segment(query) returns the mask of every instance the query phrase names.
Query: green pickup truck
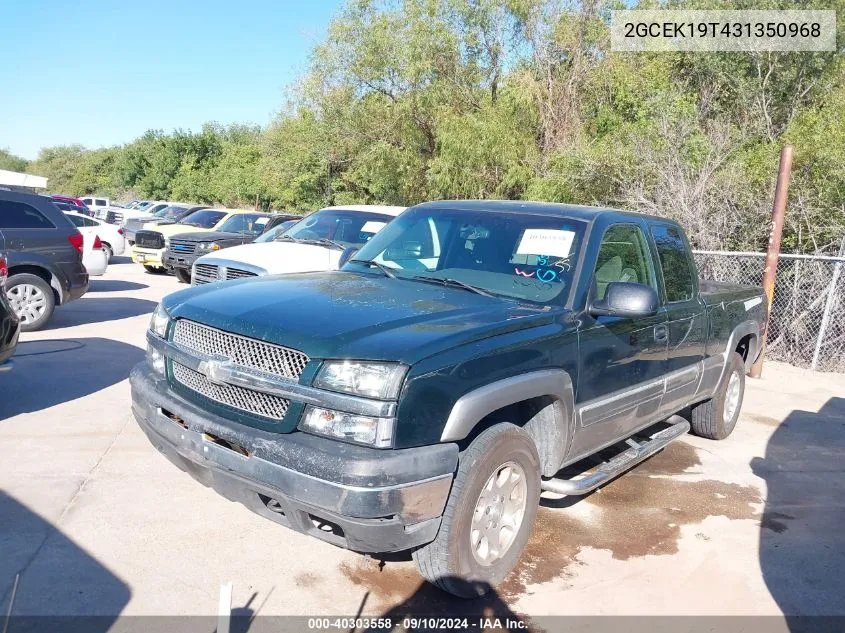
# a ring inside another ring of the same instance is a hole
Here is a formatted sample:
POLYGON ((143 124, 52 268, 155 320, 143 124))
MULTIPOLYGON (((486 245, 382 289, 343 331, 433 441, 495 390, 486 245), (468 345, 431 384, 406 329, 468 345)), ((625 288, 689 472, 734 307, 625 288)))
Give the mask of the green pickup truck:
POLYGON ((471 598, 500 583, 516 564, 532 530, 542 489, 573 496, 589 493, 689 431, 714 440, 729 437, 739 417, 746 372, 759 353, 766 308, 761 289, 700 281, 683 230, 671 220, 608 209, 524 202, 448 201, 421 204, 404 212, 357 251, 345 250, 341 271, 260 277, 202 285, 171 294, 155 310, 147 336, 149 357, 131 373, 132 412, 152 443, 171 461, 203 483, 269 519, 334 544, 365 553, 411 552, 423 576, 447 592, 471 598))

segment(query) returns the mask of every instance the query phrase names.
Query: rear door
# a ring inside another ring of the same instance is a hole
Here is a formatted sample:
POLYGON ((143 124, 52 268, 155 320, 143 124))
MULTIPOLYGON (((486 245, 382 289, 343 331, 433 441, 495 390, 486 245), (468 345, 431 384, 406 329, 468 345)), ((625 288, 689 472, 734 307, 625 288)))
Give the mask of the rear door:
MULTIPOLYGON (((604 316, 593 317, 585 313, 579 337, 580 363, 577 391, 579 430, 575 437, 572 456, 590 453, 598 447, 628 434, 657 412, 663 392, 663 377, 666 365, 666 312, 661 310, 652 317, 628 318, 604 316)), ((605 229, 598 252, 590 268, 594 281, 594 299, 603 299, 608 283, 621 281, 645 284, 658 292, 658 281, 650 248, 643 226, 635 221, 612 224, 605 229)))
POLYGON ((699 294, 697 274, 686 237, 678 226, 671 223, 650 222, 650 232, 658 262, 658 270, 660 274, 662 303, 667 315, 668 338, 666 391, 661 408, 667 415, 683 408, 695 394, 702 369, 701 362, 704 356, 707 334, 705 308, 699 294))

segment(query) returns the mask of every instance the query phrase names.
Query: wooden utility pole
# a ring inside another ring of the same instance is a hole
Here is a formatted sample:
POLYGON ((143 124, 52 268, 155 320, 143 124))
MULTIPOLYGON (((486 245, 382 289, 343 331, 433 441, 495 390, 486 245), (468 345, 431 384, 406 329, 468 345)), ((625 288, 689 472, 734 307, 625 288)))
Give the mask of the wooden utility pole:
POLYGON ((763 280, 763 288, 767 304, 766 320, 762 334, 761 349, 760 353, 750 372, 751 377, 757 378, 761 376, 766 348, 768 331, 775 287, 777 267, 787 200, 793 153, 793 145, 785 145, 781 152, 775 194, 773 204, 771 227, 766 256, 763 280))

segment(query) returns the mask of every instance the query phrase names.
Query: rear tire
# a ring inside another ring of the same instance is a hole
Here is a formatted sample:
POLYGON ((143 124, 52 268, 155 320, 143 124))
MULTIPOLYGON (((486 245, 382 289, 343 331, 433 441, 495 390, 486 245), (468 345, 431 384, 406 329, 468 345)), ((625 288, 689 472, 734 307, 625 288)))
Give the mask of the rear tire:
POLYGON ((166 269, 154 266, 148 265, 144 265, 144 268, 147 273, 152 274, 159 275, 167 273, 166 269))
POLYGON ((102 244, 102 248, 106 255, 107 259, 107 263, 111 263, 111 261, 113 257, 113 250, 111 246, 107 243, 103 242, 102 244))
POLYGON ((184 269, 178 268, 174 268, 173 271, 178 281, 182 283, 189 284, 191 283, 191 272, 184 269))
POLYGON ((537 514, 540 495, 540 462, 534 442, 524 430, 510 423, 500 423, 486 430, 476 438, 462 455, 436 539, 412 554, 422 576, 431 583, 450 594, 464 598, 475 598, 483 595, 502 582, 516 565, 525 547, 537 514), (487 537, 493 535, 498 543, 487 537))
POLYGON ((23 332, 35 331, 44 327, 51 317, 55 308, 55 297, 52 287, 43 279, 37 275, 26 273, 14 274, 7 279, 5 291, 10 302, 21 323, 20 328, 23 332))
POLYGON ((727 438, 734 431, 739 415, 744 395, 745 381, 745 364, 743 358, 737 353, 732 353, 727 373, 722 383, 712 398, 691 408, 691 427, 694 434, 708 439, 719 440, 727 438))

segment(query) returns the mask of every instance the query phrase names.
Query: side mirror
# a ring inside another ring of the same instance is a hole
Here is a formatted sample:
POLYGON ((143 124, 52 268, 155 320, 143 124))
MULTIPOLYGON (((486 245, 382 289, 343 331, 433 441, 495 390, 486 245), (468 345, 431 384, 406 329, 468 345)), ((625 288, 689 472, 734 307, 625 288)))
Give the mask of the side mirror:
POLYGON ((358 251, 359 249, 355 247, 346 247, 342 252, 339 258, 338 264, 338 268, 342 268, 358 251))
POLYGON ((593 301, 589 310, 590 314, 594 316, 612 316, 630 318, 648 317, 656 314, 658 307, 658 298, 654 289, 643 284, 630 282, 612 282, 607 285, 604 299, 593 301))

